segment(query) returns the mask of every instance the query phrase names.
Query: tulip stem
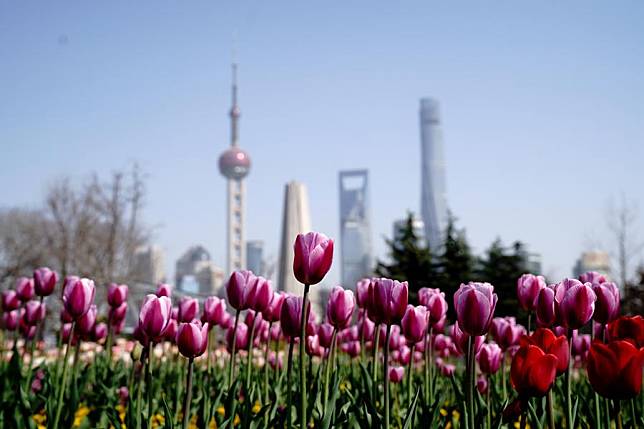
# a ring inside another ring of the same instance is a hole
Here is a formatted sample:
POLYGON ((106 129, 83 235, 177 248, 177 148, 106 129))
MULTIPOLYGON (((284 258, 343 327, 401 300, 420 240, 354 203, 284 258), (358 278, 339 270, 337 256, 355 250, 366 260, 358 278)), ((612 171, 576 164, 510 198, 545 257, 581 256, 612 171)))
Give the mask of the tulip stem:
POLYGON ((637 416, 635 404, 635 400, 633 397, 630 401, 630 408, 633 428, 637 429, 637 416))
POLYGON ((491 395, 491 391, 492 387, 491 385, 492 379, 491 375, 487 380, 486 394, 487 414, 487 426, 488 428, 492 428, 492 412, 491 395))
POLYGON ((505 351, 501 351, 501 370, 502 386, 503 398, 507 398, 506 375, 506 358, 505 351))
POLYGON ((248 346, 247 362, 246 375, 246 384, 245 386, 246 392, 250 392, 250 385, 252 369, 252 356, 254 337, 256 325, 256 320, 257 314, 254 314, 250 334, 248 346))
POLYGON ((207 351, 207 373, 209 377, 212 375, 212 361, 213 355, 212 351, 213 349, 212 345, 213 341, 214 328, 209 325, 207 351))
POLYGON ((428 349, 428 360, 426 360, 427 371, 428 373, 428 378, 427 382, 429 387, 428 390, 429 394, 428 396, 430 404, 433 404, 434 396, 434 380, 433 349, 433 327, 429 327, 429 336, 426 342, 426 346, 428 349))
MULTIPOLYGON (((42 329, 44 325, 44 319, 37 323, 37 327, 36 330, 35 335, 31 342, 30 353, 30 358, 28 368, 27 376, 24 389, 26 391, 28 390, 33 368, 35 346, 41 333, 42 329)), ((44 297, 40 295, 40 304, 42 307, 44 297)))
POLYGON ((75 322, 73 322, 69 333, 65 355, 63 362, 63 366, 62 381, 59 389, 56 408, 56 412, 52 426, 53 429, 57 429, 59 422, 62 409, 64 394, 67 378, 68 367, 67 363, 69 355, 69 351, 71 347, 71 343, 74 333, 75 326, 75 322))
POLYGON ((152 377, 152 364, 153 348, 153 344, 151 340, 148 345, 148 355, 147 360, 146 379, 147 397, 148 407, 148 428, 152 428, 153 399, 152 398, 153 394, 152 377))
POLYGON ((389 365, 389 346, 391 329, 391 325, 387 323, 386 328, 386 340, 384 346, 384 375, 383 379, 384 385, 384 409, 385 413, 384 420, 384 428, 389 429, 390 425, 389 392, 389 379, 388 375, 389 365))
POLYGON ((237 329, 239 320, 240 311, 236 309, 235 319, 233 329, 233 336, 229 363, 228 380, 228 387, 229 389, 232 385, 234 373, 234 364, 236 348, 237 329))
POLYGON ((294 338, 290 338, 289 341, 288 362, 287 365, 287 405, 286 414, 287 428, 291 429, 292 424, 291 420, 292 398, 291 379, 293 363, 294 338))
POLYGON ((308 318, 307 309, 308 300, 309 284, 305 284, 302 303, 300 330, 299 359, 300 387, 300 428, 305 429, 307 426, 306 405, 307 407, 306 394, 306 368, 305 364, 306 358, 305 350, 306 332, 306 326, 308 318))
POLYGON ((326 405, 328 400, 329 390, 329 381, 330 371, 332 364, 332 355, 334 352, 335 347, 337 330, 334 328, 333 332, 332 337, 331 345, 328 352, 326 362, 325 377, 325 381, 324 400, 322 404, 326 413, 326 405))
POLYGON ((274 322, 269 322, 268 335, 266 344, 265 348, 264 365, 264 392, 265 404, 268 404, 269 400, 269 390, 268 386, 269 382, 269 361, 268 363, 269 358, 271 337, 271 329, 274 322))
MULTIPOLYGON (((548 420, 549 429, 555 429, 553 406, 552 389, 549 389, 547 394, 546 401, 547 416, 548 420)), ((599 423, 597 427, 601 426, 599 425, 599 423)))
MULTIPOLYGON (((137 385, 137 399, 136 422, 136 428, 139 429, 141 428, 141 418, 142 414, 141 410, 142 404, 142 387, 143 383, 141 381, 142 373, 139 373, 139 379, 137 385)), ((141 368, 141 372, 144 371, 144 363, 142 359, 140 361, 141 368)), ((135 365, 136 363, 132 364, 135 365)), ((134 365, 133 370, 134 372, 134 365)))
POLYGON ((413 381, 413 374, 412 376, 413 368, 414 354, 415 344, 412 344, 410 350, 410 359, 408 365, 407 383, 408 391, 408 399, 409 403, 408 412, 411 410, 411 406, 413 401, 412 393, 413 381))
POLYGON ((192 394, 192 382, 193 374, 194 358, 190 357, 188 363, 188 369, 186 383, 186 391, 184 399, 183 410, 183 429, 187 429, 189 424, 190 418, 190 413, 192 394))
POLYGON ((621 414, 621 404, 620 400, 614 400, 614 405, 615 421, 617 429, 623 429, 623 424, 621 414))
POLYGON ((373 343, 372 356, 372 372, 373 394, 373 404, 375 408, 378 398, 378 392, 379 392, 377 380, 378 354, 379 343, 380 331, 379 324, 375 324, 375 338, 373 343))
POLYGON ((468 425, 469 429, 475 429, 475 418, 474 414, 475 410, 474 401, 474 392, 476 380, 475 379, 475 337, 470 335, 468 338, 467 372, 467 395, 468 417, 468 425))
POLYGON ((107 358, 108 368, 111 367, 112 359, 112 348, 113 336, 112 319, 111 310, 108 316, 108 330, 106 342, 106 352, 107 358))
POLYGON ((567 333, 569 344, 569 357, 570 355, 568 366, 566 370, 565 377, 565 383, 566 405, 566 427, 569 429, 573 428, 572 406, 571 389, 571 371, 573 359, 572 358, 572 347, 573 343, 570 329, 568 329, 567 333))

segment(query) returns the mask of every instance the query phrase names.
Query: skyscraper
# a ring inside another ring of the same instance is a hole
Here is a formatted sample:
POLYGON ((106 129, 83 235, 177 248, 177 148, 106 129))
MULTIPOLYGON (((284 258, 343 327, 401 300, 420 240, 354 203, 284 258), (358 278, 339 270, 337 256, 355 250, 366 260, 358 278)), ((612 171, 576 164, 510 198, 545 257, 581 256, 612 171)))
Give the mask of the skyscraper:
POLYGON ((445 185, 445 170, 440 123, 439 106, 436 100, 429 98, 422 98, 420 102, 420 126, 421 148, 421 214, 424 224, 425 236, 432 251, 436 252, 442 244, 442 236, 447 224, 447 209, 445 185))
POLYGON ((339 172, 340 223, 340 237, 341 271, 342 285, 346 288, 354 289, 357 281, 370 274, 373 270, 369 195, 368 170, 351 170, 339 172))
POLYGON ((251 163, 248 154, 238 147, 238 122, 240 115, 240 110, 237 103, 237 65, 233 63, 232 98, 232 106, 229 113, 231 120, 231 140, 229 149, 222 153, 219 159, 219 168, 221 173, 227 180, 227 276, 233 271, 245 268, 246 263, 244 239, 245 233, 244 226, 245 184, 243 179, 248 175, 251 163))
POLYGON ((264 246, 262 241, 258 240, 254 240, 246 242, 247 269, 258 275, 264 276, 263 246, 264 246))
POLYGON ((278 274, 278 289, 284 291, 298 295, 302 295, 303 287, 296 279, 293 273, 294 244, 297 234, 304 233, 311 231, 311 222, 307 192, 304 184, 294 181, 292 181, 286 184, 285 188, 280 249, 280 254, 278 274))
POLYGON ((149 245, 151 246, 142 246, 135 249, 134 256, 134 273, 133 278, 135 282, 141 283, 154 286, 158 283, 165 281, 164 258, 163 250, 157 246, 149 245))

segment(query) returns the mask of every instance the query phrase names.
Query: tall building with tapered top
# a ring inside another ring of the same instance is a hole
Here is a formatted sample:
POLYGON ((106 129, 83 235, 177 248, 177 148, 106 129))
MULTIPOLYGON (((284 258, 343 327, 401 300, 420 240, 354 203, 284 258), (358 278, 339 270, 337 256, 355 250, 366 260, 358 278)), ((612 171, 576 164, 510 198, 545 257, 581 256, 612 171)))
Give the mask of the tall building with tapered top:
POLYGON ((425 237, 431 250, 435 252, 439 250, 443 241, 443 233, 446 227, 448 214, 447 208, 445 184, 445 167, 443 153, 443 145, 438 101, 430 98, 422 98, 420 102, 420 126, 421 148, 421 214, 425 231, 425 237))
POLYGON ((245 268, 246 264, 245 231, 244 227, 245 213, 245 187, 244 178, 249 174, 251 162, 248 154, 239 147, 238 140, 239 131, 238 126, 240 111, 237 102, 237 65, 233 63, 232 96, 232 106, 229 113, 231 121, 231 136, 230 147, 222 153, 219 159, 219 168, 221 173, 227 180, 227 250, 226 275, 230 275, 231 272, 245 268))

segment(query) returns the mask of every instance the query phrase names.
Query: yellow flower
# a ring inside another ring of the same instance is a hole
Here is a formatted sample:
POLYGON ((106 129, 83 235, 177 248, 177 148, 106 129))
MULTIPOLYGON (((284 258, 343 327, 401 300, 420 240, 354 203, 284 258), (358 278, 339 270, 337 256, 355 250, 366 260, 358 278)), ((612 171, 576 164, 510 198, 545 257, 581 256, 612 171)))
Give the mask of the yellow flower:
POLYGON ((257 414, 261 409, 261 405, 259 401, 256 401, 252 409, 252 413, 255 414, 257 414))
POLYGON ((447 416, 448 413, 446 409, 445 408, 441 408, 439 412, 440 412, 440 413, 443 417, 447 416))
POLYGON ((165 416, 159 413, 156 414, 152 416, 152 426, 153 428, 157 428, 163 426, 165 423, 165 416))
POLYGON ((455 420, 458 421, 459 421, 460 417, 460 415, 459 411, 455 409, 455 410, 452 411, 452 415, 455 420))
POLYGON ((342 381, 339 386, 341 392, 343 393, 351 388, 351 386, 350 382, 346 381, 342 381))
POLYGON ((212 418, 209 424, 209 429, 217 429, 216 419, 212 418))
POLYGON ((80 427, 82 423, 86 416, 90 413, 90 409, 86 406, 85 405, 81 405, 75 413, 74 418, 73 427, 80 427))
MULTIPOLYGON (((520 427, 520 421, 518 420, 514 422, 514 427, 517 429, 521 428, 520 427)), ((530 429, 530 426, 528 422, 526 422, 526 429, 530 429)))
POLYGON ((223 406, 219 406, 216 410, 216 411, 220 416, 224 417, 225 415, 225 408, 223 406))
POLYGON ((239 425, 241 421, 239 415, 235 415, 235 416, 233 424, 235 426, 239 425))

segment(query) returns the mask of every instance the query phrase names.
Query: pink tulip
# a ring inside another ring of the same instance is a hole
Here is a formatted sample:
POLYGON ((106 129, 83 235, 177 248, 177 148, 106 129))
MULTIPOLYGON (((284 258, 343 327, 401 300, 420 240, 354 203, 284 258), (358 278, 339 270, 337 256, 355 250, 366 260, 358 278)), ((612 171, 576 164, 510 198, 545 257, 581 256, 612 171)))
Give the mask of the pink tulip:
POLYGON ((27 302, 25 306, 25 311, 23 317, 25 323, 30 326, 35 326, 43 320, 44 320, 46 313, 46 309, 45 304, 39 301, 32 300, 27 302))
POLYGON ((220 325, 223 329, 227 329, 231 327, 233 324, 233 317, 227 312, 225 312, 222 318, 221 324, 220 325))
POLYGON ((460 328, 469 335, 475 336, 484 335, 488 330, 492 321, 497 301, 497 296, 492 285, 488 283, 470 282, 471 283, 461 285, 454 295, 454 304, 460 328))
POLYGON ((322 357, 324 356, 324 349, 325 348, 321 347, 318 335, 312 335, 306 337, 306 352, 309 356, 313 356, 322 357))
POLYGON ((608 281, 605 275, 592 271, 584 273, 579 276, 579 280, 583 283, 590 283, 594 286, 595 285, 599 285, 608 281))
POLYGON ((197 300, 193 298, 185 296, 180 300, 178 309, 178 317, 177 319, 179 322, 188 323, 192 322, 196 317, 199 311, 199 304, 197 300))
POLYGON ((525 310, 530 311, 534 311, 536 307, 536 301, 539 294, 540 290, 546 287, 545 277, 531 274, 523 274, 517 281, 517 295, 520 306, 525 310))
POLYGON ((540 290, 536 302, 536 306, 537 324, 540 326, 548 327, 553 325, 557 321, 555 309, 555 285, 548 285, 540 290))
POLYGON ((208 324, 210 328, 221 324, 224 318, 224 314, 226 313, 226 304, 225 300, 219 298, 214 296, 209 296, 204 302, 204 309, 203 313, 202 320, 208 324))
MULTIPOLYGON (((64 323, 62 327, 62 339, 64 343, 68 343, 70 339, 72 324, 73 323, 64 323)), ((72 345, 75 345, 76 341, 75 342, 75 338, 72 338, 72 345)))
POLYGON ((24 318, 20 320, 19 325, 19 329, 23 336, 24 336, 26 340, 31 340, 35 338, 36 330, 36 326, 25 324, 24 319, 24 318))
POLYGON ((257 283, 258 279, 251 271, 234 271, 231 275, 226 285, 226 291, 229 304, 235 309, 241 311, 250 308, 250 303, 248 297, 251 288, 257 283))
POLYGON ((163 297, 164 296, 170 298, 172 294, 172 287, 168 284, 163 283, 159 283, 157 287, 156 292, 155 294, 159 297, 163 297))
POLYGON ((591 283, 582 283, 575 279, 566 279, 556 285, 555 294, 555 307, 558 320, 562 326, 572 329, 576 329, 580 328, 584 325, 592 318, 595 307, 596 296, 592 289, 591 283))
POLYGON ((590 335, 584 334, 579 334, 577 330, 572 331, 572 355, 575 356, 581 357, 584 362, 589 351, 591 344, 591 339, 590 335))
POLYGON ((127 302, 123 302, 120 306, 116 307, 111 307, 108 311, 108 316, 112 324, 117 324, 124 320, 126 315, 128 306, 127 307, 127 302))
MULTIPOLYGON (((288 337, 295 338, 299 337, 300 333, 300 321, 302 305, 302 297, 291 296, 286 297, 282 306, 280 320, 280 322, 284 335, 288 337)), ((314 320, 311 320, 312 313, 310 310, 310 302, 306 304, 308 308, 307 310, 309 314, 307 328, 307 335, 312 335, 315 331, 314 325, 310 326, 314 320)))
POLYGON ((100 323, 95 323, 94 328, 91 336, 93 341, 98 343, 99 342, 107 337, 107 324, 106 324, 102 322, 100 323))
POLYGON ((373 338, 375 330, 375 324, 366 316, 366 312, 363 310, 360 311, 364 314, 358 318, 358 325, 359 335, 367 341, 371 341, 373 338))
POLYGON ((281 308, 285 298, 286 298, 286 293, 282 292, 273 292, 273 296, 268 306, 262 313, 264 319, 270 322, 278 322, 280 318, 281 308))
POLYGON ((283 366, 283 361, 281 357, 281 356, 275 354, 275 352, 271 351, 269 355, 268 362, 273 369, 279 368, 280 370, 283 366))
POLYGON ((111 283, 108 288, 107 299, 110 307, 118 307, 127 301, 128 293, 128 285, 122 285, 111 283))
POLYGON ((593 284, 592 288, 597 298, 595 310, 593 317, 595 321, 605 324, 617 318, 619 314, 620 300, 620 295, 619 290, 615 283, 611 282, 605 282, 600 284, 593 284))
POLYGON ((355 305, 354 296, 352 291, 346 290, 339 286, 337 286, 332 289, 328 299, 327 310, 327 321, 337 329, 344 329, 350 323, 355 305))
POLYGON ((406 310, 408 302, 408 283, 384 278, 375 279, 370 285, 369 294, 371 305, 369 310, 372 320, 377 323, 383 323, 389 325, 400 322, 406 310))
POLYGON ((176 340, 178 329, 178 323, 176 319, 170 319, 163 335, 164 340, 175 344, 176 340))
MULTIPOLYGON (((239 322, 237 327, 237 331, 235 339, 235 350, 243 350, 248 348, 249 338, 249 331, 247 326, 244 322, 239 322)), ((229 351, 232 349, 232 345, 234 333, 234 327, 230 327, 227 331, 226 337, 227 343, 227 347, 229 351)))
POLYGON ((404 377, 404 368, 402 367, 393 367, 389 368, 389 381, 393 382, 394 383, 398 383, 402 381, 404 377))
POLYGON ((42 267, 35 270, 33 274, 35 293, 39 296, 45 297, 51 295, 54 290, 56 284, 58 280, 58 274, 46 267, 42 267))
POLYGON ((361 352, 361 346, 359 341, 349 341, 351 342, 344 343, 340 345, 341 350, 346 353, 352 358, 355 358, 359 356, 361 352))
POLYGON ((18 327, 20 316, 20 310, 15 309, 10 311, 5 311, 2 315, 3 322, 3 326, 6 330, 11 331, 15 331, 18 327))
POLYGON ((142 330, 150 339, 155 340, 162 337, 169 323, 172 309, 171 299, 166 296, 159 297, 155 295, 147 295, 147 296, 139 314, 139 324, 142 330))
POLYGON ((491 336, 498 344, 502 350, 506 350, 511 347, 518 344, 521 337, 527 333, 524 327, 516 324, 516 319, 513 317, 506 317, 502 318, 498 317, 493 319, 490 331, 491 336))
POLYGON ((15 290, 6 290, 2 292, 2 308, 4 312, 11 311, 17 309, 20 305, 20 300, 15 290))
MULTIPOLYGON (((452 325, 450 334, 453 341, 459 353, 463 354, 467 351, 467 347, 469 335, 461 330, 458 320, 454 325, 452 325)), ((484 336, 474 336, 474 352, 477 354, 484 340, 484 336)))
POLYGON ((125 326, 125 318, 120 321, 120 322, 112 324, 113 333, 116 335, 119 335, 123 330, 125 326))
POLYGON ((248 307, 258 312, 264 312, 269 306, 273 297, 273 290, 270 281, 258 275, 257 281, 250 285, 246 298, 248 307))
POLYGON ((452 377, 454 374, 456 369, 455 365, 443 362, 443 360, 437 357, 436 362, 438 367, 442 375, 446 377, 452 377))
POLYGON ((35 292, 33 279, 25 277, 21 277, 16 280, 16 285, 15 289, 18 297, 22 302, 26 302, 30 300, 34 297, 35 292))
POLYGON ((96 322, 97 313, 97 309, 96 305, 92 304, 87 312, 80 317, 77 321, 76 327, 76 331, 80 334, 86 336, 92 333, 96 322))
POLYGON ((401 325, 403 334, 409 343, 416 343, 420 341, 425 337, 428 321, 428 312, 426 307, 421 305, 416 307, 408 305, 402 320, 401 325))
POLYGON ((445 294, 436 288, 421 288, 418 293, 419 303, 427 308, 429 319, 429 325, 434 327, 436 325, 445 317, 448 307, 447 301, 445 299, 445 294))
POLYGON ((476 357, 479 364, 479 367, 484 374, 495 374, 499 369, 504 355, 500 347, 494 343, 485 343, 487 344, 482 344, 476 357))
POLYGON ((121 386, 117 391, 119 398, 121 404, 126 404, 129 398, 129 392, 128 387, 124 386, 121 386))
POLYGON ((322 323, 318 328, 317 333, 319 340, 321 346, 327 349, 331 347, 332 338, 333 334, 335 328, 331 324, 327 323, 322 323))
POLYGON ((483 375, 482 375, 478 377, 477 382, 477 389, 481 395, 485 395, 487 393, 488 387, 488 383, 487 378, 483 375))
POLYGON ((310 232, 306 234, 298 234, 294 246, 294 256, 293 269, 296 279, 303 284, 314 285, 320 282, 330 269, 333 257, 333 241, 320 233, 314 232, 310 232))
POLYGON ((64 289, 63 298, 64 308, 71 318, 76 321, 88 311, 94 300, 95 292, 94 282, 92 280, 85 278, 80 279, 72 279, 64 289))
POLYGON ((458 352, 454 343, 451 337, 441 334, 435 336, 433 341, 434 349, 439 355, 443 357, 447 357, 454 352, 458 352))
POLYGON ((207 323, 202 326, 200 322, 197 321, 192 323, 182 323, 179 327, 176 339, 176 342, 179 350, 182 355, 190 359, 200 356, 205 352, 208 341, 208 325, 207 323))
POLYGON ((368 302, 369 298, 369 286, 372 280, 368 278, 365 278, 358 281, 356 285, 356 302, 359 308, 364 309, 368 308, 369 304, 368 302))

